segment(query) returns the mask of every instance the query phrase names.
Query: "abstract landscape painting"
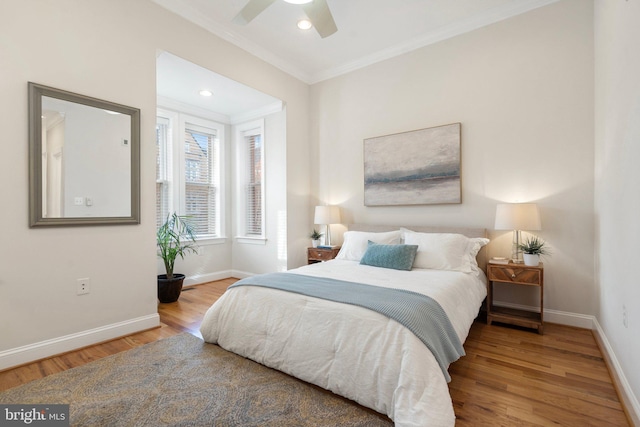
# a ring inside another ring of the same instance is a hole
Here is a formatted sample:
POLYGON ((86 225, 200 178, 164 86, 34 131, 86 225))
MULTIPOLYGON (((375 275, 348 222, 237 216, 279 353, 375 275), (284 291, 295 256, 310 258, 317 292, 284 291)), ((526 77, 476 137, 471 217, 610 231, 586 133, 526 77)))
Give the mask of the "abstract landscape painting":
POLYGON ((460 154, 461 123, 447 125, 390 135, 364 139, 364 205, 369 206, 440 204, 461 203, 460 154))

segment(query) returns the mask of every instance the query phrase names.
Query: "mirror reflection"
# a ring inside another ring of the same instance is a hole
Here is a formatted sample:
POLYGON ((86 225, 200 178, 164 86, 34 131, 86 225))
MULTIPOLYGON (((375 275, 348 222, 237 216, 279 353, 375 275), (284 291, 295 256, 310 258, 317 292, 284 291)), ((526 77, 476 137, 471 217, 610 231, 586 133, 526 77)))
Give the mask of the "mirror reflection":
POLYGON ((30 130, 32 161, 31 226, 119 223, 139 223, 138 214, 139 195, 138 190, 139 110, 37 85, 30 83, 30 104, 32 123, 30 130))
POLYGON ((130 141, 131 137, 130 117, 113 111, 100 109, 49 97, 42 97, 42 218, 79 217, 119 217, 131 215, 131 193, 130 189, 131 171, 130 141))

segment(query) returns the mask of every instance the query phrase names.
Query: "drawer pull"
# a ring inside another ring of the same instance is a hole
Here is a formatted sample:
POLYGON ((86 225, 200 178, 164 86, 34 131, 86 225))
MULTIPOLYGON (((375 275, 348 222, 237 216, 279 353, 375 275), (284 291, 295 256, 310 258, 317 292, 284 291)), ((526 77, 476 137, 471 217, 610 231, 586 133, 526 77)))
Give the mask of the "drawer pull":
POLYGON ((512 278, 516 278, 516 274, 514 273, 512 273, 511 276, 512 278))

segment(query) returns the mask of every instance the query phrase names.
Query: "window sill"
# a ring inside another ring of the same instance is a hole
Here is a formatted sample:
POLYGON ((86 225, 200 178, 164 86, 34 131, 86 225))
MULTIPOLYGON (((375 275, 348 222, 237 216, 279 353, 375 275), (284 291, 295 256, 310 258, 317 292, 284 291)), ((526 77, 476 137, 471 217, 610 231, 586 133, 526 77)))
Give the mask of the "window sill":
POLYGON ((201 246, 214 245, 225 244, 227 239, 224 237, 209 237, 203 236, 205 237, 200 237, 196 238, 196 240, 197 244, 201 246))
POLYGON ((263 237, 253 237, 237 236, 236 239, 237 243, 244 244, 262 245, 266 245, 266 243, 267 239, 263 237))

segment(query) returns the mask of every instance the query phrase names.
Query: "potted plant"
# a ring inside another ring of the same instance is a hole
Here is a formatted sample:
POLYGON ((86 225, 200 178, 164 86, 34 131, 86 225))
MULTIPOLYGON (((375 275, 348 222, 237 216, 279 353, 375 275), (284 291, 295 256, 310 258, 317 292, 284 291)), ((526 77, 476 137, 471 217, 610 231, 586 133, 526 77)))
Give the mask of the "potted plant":
POLYGON ((315 248, 318 246, 320 240, 323 235, 323 234, 314 229, 312 233, 311 233, 309 237, 312 239, 312 247, 315 248))
POLYGON ((193 227, 186 217, 177 215, 175 212, 167 216, 167 220, 158 228, 157 235, 158 256, 163 260, 166 272, 166 274, 158 275, 158 299, 163 303, 175 302, 179 298, 185 276, 184 274, 174 274, 174 267, 175 261, 178 255, 183 259, 186 253, 192 252, 197 253, 197 249, 193 227))
POLYGON ((539 259, 541 255, 548 255, 549 253, 545 242, 541 239, 536 236, 532 236, 527 238, 524 242, 518 245, 518 248, 523 251, 524 263, 528 266, 537 266, 539 263, 539 259))

